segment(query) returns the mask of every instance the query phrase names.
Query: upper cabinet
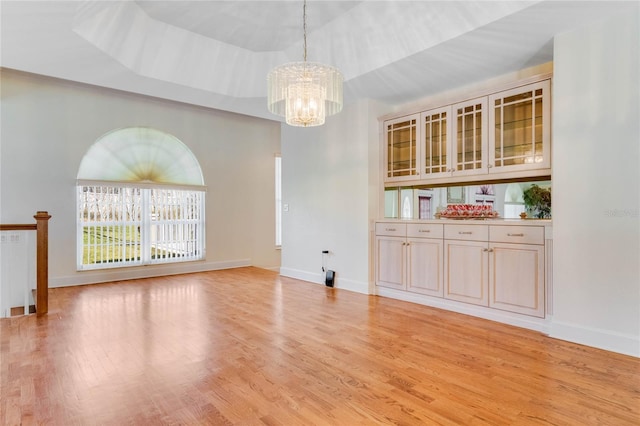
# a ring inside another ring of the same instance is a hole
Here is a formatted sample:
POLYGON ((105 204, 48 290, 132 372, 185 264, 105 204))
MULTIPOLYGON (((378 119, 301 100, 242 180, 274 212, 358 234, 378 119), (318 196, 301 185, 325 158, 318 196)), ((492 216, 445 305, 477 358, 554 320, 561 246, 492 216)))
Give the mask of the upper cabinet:
POLYGON ((450 128, 450 107, 445 107, 424 112, 420 115, 421 129, 420 141, 421 157, 421 177, 424 179, 449 176, 451 172, 450 156, 449 154, 451 149, 449 140, 450 128))
POLYGON ((391 185, 400 182, 410 185, 423 185, 543 176, 550 175, 551 163, 550 155, 551 143, 550 120, 550 80, 543 80, 485 96, 403 117, 384 122, 386 151, 385 156, 385 183, 391 185))
POLYGON ((489 165, 491 172, 506 172, 516 170, 524 170, 550 168, 550 84, 549 79, 541 82, 494 94, 488 97, 491 110, 489 121, 491 147, 489 153, 489 165))
POLYGON ((391 120, 385 122, 386 138, 386 181, 401 181, 415 179, 419 176, 418 172, 419 168, 418 161, 419 156, 418 137, 418 122, 420 114, 409 116, 391 120))
POLYGON ((485 174, 487 170, 488 144, 487 131, 487 99, 485 97, 456 104, 452 106, 453 111, 455 115, 454 128, 453 130, 455 139, 452 144, 454 161, 453 172, 455 176, 459 176, 485 174))

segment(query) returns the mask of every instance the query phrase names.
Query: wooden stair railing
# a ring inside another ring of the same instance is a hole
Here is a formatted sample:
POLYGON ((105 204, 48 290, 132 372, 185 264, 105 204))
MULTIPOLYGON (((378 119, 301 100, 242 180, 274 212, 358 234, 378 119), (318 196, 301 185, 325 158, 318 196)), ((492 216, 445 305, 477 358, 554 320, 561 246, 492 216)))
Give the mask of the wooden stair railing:
POLYGON ((36 314, 39 316, 48 313, 48 222, 51 217, 47 211, 38 211, 34 217, 36 220, 36 224, 0 224, 0 231, 23 230, 36 230, 36 295, 35 299, 36 309, 36 314))

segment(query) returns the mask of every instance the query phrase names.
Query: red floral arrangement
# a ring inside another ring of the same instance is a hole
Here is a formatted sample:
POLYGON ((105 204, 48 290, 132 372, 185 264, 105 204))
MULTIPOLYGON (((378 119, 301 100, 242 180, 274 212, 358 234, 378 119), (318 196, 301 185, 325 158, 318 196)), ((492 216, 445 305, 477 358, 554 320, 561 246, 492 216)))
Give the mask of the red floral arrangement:
POLYGON ((486 204, 481 205, 467 204, 453 204, 448 206, 442 213, 441 211, 440 217, 445 218, 467 219, 490 218, 496 218, 499 216, 497 212, 492 210, 492 205, 486 204))

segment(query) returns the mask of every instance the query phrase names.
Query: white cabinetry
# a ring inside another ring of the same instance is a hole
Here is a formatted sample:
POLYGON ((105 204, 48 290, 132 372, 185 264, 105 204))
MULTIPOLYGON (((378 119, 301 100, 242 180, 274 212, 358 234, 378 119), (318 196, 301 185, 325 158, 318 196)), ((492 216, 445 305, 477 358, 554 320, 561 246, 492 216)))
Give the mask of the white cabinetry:
POLYGON ((497 93, 489 96, 489 107, 492 111, 489 115, 489 128, 491 132, 489 139, 489 173, 507 173, 513 171, 533 170, 550 168, 550 141, 551 137, 550 124, 550 80, 540 82, 497 93))
POLYGON ((385 143, 386 149, 384 153, 385 157, 385 181, 392 182, 401 182, 418 178, 420 151, 418 141, 418 122, 420 118, 420 113, 387 121, 384 123, 385 133, 385 143))
POLYGON ((450 133, 450 105, 417 114, 390 120, 384 122, 385 142, 385 182, 400 182, 438 177, 449 177, 453 170, 450 153, 451 149, 449 137, 450 133))
POLYGON ((377 223, 376 228, 376 284, 380 286, 405 290, 411 292, 441 297, 443 293, 442 254, 442 224, 425 224, 377 223))
POLYGON ((545 318, 545 226, 527 225, 488 225, 482 222, 463 221, 459 223, 418 223, 380 222, 376 224, 375 251, 375 280, 377 286, 467 303, 541 318, 545 318))
POLYGON ((453 132, 454 138, 452 146, 453 160, 453 172, 455 177, 482 174, 487 174, 488 141, 487 122, 487 97, 482 97, 453 105, 453 111, 455 118, 453 125, 453 132))
POLYGON ((544 267, 544 228, 539 226, 502 225, 498 226, 478 225, 459 225, 447 224, 444 229, 445 245, 445 288, 444 297, 450 299, 543 318, 545 314, 544 267))
POLYGON ((385 182, 388 187, 400 181, 409 185, 455 183, 543 176, 550 175, 551 161, 551 143, 550 80, 547 79, 497 92, 473 99, 424 111, 384 122, 385 182))
POLYGON ((446 178, 449 177, 453 171, 451 150, 452 150, 450 139, 451 129, 451 108, 448 106, 423 112, 420 117, 420 121, 421 125, 419 129, 418 135, 420 142, 419 147, 421 152, 420 179, 446 178))
POLYGON ((544 254, 544 228, 531 226, 490 226, 489 234, 490 238, 489 249, 490 258, 489 270, 490 293, 489 307, 540 317, 545 317, 545 277, 544 254))
POLYGON ((487 306, 489 301, 488 290, 488 225, 452 225, 446 224, 444 228, 444 238, 445 284, 444 297, 453 300, 487 306))
POLYGON ((407 290, 413 292, 425 294, 439 297, 443 297, 443 243, 442 239, 443 233, 443 226, 438 224, 407 224, 407 290))
POLYGON ((381 286, 406 290, 405 280, 406 270, 406 224, 392 223, 376 223, 375 253, 376 263, 376 284, 381 286))

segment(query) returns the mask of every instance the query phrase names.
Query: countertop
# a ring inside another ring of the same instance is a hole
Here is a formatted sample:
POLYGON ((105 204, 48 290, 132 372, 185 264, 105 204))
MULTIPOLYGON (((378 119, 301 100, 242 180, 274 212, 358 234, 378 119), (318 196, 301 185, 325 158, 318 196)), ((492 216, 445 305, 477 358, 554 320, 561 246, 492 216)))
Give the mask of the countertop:
POLYGON ((414 219, 404 219, 384 218, 376 220, 377 223, 408 223, 441 224, 466 224, 489 225, 501 225, 534 226, 543 226, 547 227, 552 226, 552 219, 517 219, 515 218, 511 219, 497 218, 493 219, 489 218, 485 219, 454 219, 446 218, 426 220, 414 219))

